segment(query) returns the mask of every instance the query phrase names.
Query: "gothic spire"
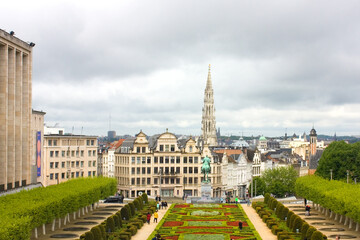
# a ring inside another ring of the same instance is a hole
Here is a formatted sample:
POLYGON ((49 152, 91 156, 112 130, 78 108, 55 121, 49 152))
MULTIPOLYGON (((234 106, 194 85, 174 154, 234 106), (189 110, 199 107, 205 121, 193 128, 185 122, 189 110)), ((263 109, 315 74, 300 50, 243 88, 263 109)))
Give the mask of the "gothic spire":
POLYGON ((206 87, 207 91, 209 89, 212 89, 211 73, 211 66, 209 63, 208 74, 208 75, 206 87))

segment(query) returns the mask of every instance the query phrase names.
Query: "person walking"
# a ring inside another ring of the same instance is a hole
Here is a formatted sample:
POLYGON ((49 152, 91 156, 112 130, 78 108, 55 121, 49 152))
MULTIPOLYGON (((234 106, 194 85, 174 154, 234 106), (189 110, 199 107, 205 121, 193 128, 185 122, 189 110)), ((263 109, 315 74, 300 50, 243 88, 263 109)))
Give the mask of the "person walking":
POLYGON ((158 223, 157 222, 158 216, 158 212, 156 211, 154 214, 154 222, 158 223))
POLYGON ((238 224, 240 231, 241 231, 243 227, 243 224, 240 220, 238 224))
POLYGON ((156 206, 157 208, 157 212, 159 210, 160 206, 159 201, 156 206))
POLYGON ((310 209, 311 209, 309 205, 308 204, 305 208, 306 213, 305 214, 306 216, 310 216, 310 209))
POLYGON ((236 197, 235 200, 235 204, 238 204, 238 197, 236 197))
POLYGON ((150 223, 151 215, 149 211, 147 214, 147 221, 149 225, 150 223))

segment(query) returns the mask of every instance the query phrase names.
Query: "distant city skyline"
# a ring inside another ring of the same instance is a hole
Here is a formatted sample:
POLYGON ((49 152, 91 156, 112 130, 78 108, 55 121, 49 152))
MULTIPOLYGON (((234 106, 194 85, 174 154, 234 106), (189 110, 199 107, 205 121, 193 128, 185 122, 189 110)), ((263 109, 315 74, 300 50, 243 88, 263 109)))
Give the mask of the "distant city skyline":
POLYGON ((208 64, 212 65, 212 79, 216 112, 216 126, 221 128, 222 135, 243 133, 247 135, 283 136, 286 128, 289 135, 308 133, 314 124, 318 133, 330 135, 360 135, 360 44, 360 26, 360 1, 292 1, 278 0, 266 2, 262 1, 195 1, 183 0, 167 1, 163 0, 147 1, 109 1, 105 4, 97 1, 75 1, 16 0, 2 2, 1 29, 14 32, 16 37, 36 44, 33 49, 32 102, 33 109, 46 112, 45 121, 49 125, 58 123, 70 133, 74 125, 74 133, 90 135, 106 135, 109 128, 109 117, 111 113, 111 128, 119 134, 137 134, 141 128, 148 135, 164 132, 166 128, 177 134, 201 135, 201 117, 208 64))

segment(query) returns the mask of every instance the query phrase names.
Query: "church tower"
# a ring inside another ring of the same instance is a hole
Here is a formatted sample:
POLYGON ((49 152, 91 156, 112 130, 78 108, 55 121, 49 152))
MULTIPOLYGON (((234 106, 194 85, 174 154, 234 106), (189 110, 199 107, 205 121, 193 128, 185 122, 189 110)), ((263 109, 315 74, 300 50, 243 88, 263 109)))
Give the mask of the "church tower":
POLYGON ((212 84, 211 77, 210 68, 210 64, 209 66, 207 82, 204 95, 204 105, 202 111, 202 137, 204 141, 204 143, 209 145, 210 146, 217 146, 216 126, 215 117, 215 112, 214 101, 212 84))
POLYGON ((313 126, 310 132, 310 155, 315 155, 316 153, 317 139, 317 135, 316 131, 313 126))

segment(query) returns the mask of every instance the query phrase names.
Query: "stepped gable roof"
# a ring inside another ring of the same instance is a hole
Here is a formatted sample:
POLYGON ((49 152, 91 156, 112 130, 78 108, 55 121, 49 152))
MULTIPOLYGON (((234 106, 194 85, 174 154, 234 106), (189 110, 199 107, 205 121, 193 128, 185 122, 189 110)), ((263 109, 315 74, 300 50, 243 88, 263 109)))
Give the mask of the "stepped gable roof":
POLYGON ((212 151, 215 153, 219 156, 219 157, 221 160, 223 155, 226 151, 226 153, 228 157, 228 162, 231 163, 237 163, 236 158, 237 160, 242 153, 243 155, 243 151, 239 149, 219 149, 212 151), (221 154, 221 158, 220 156, 221 154))
POLYGON ((126 138, 122 143, 121 146, 126 147, 130 147, 130 149, 133 149, 134 143, 136 139, 135 137, 128 137, 130 138, 126 138))

